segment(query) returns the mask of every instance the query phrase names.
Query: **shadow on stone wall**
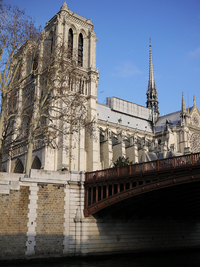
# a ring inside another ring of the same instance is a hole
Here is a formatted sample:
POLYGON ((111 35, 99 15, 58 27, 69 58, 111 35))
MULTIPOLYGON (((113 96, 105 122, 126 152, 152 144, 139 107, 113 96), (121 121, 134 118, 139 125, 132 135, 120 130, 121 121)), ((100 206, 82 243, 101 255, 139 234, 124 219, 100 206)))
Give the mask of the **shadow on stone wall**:
POLYGON ((61 256, 63 255, 64 244, 63 246, 64 239, 64 236, 62 235, 54 234, 56 235, 50 234, 46 235, 37 235, 35 238, 36 245, 35 248, 35 255, 38 256, 48 256, 52 255, 61 256))
MULTIPOLYGON (((62 235, 54 234, 39 235, 35 236, 34 244, 31 242, 27 243, 27 236, 23 234, 16 235, 0 235, 0 260, 7 260, 41 258, 53 258, 71 256, 80 256, 82 248, 86 245, 83 243, 75 240, 73 236, 69 236, 65 237, 62 235), (29 252, 35 251, 33 253, 26 253, 29 246, 29 252)), ((32 239, 33 241, 33 236, 32 239)))
POLYGON ((199 195, 200 183, 195 183, 191 184, 184 184, 178 186, 150 192, 121 201, 96 213, 94 216, 97 222, 98 231, 101 238, 101 245, 97 249, 103 248, 106 251, 122 251, 120 250, 128 251, 141 250, 178 249, 196 247, 200 247, 200 220, 199 203, 200 205, 199 195), (109 243, 105 241, 109 239, 109 243))
POLYGON ((22 234, 13 235, 9 234, 11 235, 0 235, 0 260, 8 259, 9 260, 13 259, 24 258, 25 253, 26 249, 26 242, 27 238, 26 235, 22 234))

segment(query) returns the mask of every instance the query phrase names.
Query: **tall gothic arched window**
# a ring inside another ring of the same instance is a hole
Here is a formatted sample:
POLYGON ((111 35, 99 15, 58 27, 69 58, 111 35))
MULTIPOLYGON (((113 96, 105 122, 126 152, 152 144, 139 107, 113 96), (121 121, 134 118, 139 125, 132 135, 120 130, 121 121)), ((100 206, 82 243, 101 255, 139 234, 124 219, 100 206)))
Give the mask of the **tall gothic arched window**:
POLYGON ((73 52, 73 32, 71 28, 70 27, 68 34, 68 57, 71 58, 72 58, 73 52))
POLYGON ((36 155, 32 163, 31 169, 41 169, 41 161, 40 160, 36 155))
POLYGON ((53 51, 53 46, 54 40, 52 35, 51 40, 51 54, 53 51))
POLYGON ((24 167, 20 159, 17 159, 15 163, 15 164, 14 168, 13 173, 23 173, 24 169, 24 167))
POLYGON ((50 53, 54 52, 53 51, 54 45, 54 33, 52 30, 49 35, 49 39, 50 49, 50 53))
POLYGON ((79 34, 78 45, 78 64, 79 66, 83 66, 83 37, 82 33, 79 34))
POLYGON ((33 69, 34 71, 37 70, 38 66, 38 55, 36 54, 33 59, 33 69))

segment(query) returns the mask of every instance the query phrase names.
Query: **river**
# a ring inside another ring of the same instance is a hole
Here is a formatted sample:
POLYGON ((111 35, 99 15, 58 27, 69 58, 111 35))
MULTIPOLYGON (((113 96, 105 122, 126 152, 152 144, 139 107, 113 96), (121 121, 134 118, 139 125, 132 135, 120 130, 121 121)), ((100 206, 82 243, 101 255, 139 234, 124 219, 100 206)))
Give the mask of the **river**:
POLYGON ((193 251, 182 251, 145 253, 137 253, 121 255, 107 256, 101 256, 85 257, 75 258, 55 259, 48 261, 44 260, 36 261, 11 263, 0 263, 0 267, 62 267, 132 267, 130 266, 137 267, 187 267, 193 267, 200 266, 200 251, 197 250, 193 251))

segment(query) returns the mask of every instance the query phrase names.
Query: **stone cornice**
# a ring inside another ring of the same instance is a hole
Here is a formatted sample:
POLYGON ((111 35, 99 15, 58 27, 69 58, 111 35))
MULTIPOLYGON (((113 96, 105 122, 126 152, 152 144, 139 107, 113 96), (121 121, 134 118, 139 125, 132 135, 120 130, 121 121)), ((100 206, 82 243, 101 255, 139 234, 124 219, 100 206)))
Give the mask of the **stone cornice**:
POLYGON ((78 24, 82 26, 91 30, 93 30, 93 24, 91 20, 89 19, 87 19, 71 11, 67 11, 63 10, 65 11, 60 11, 56 14, 48 21, 47 22, 45 28, 46 29, 51 25, 60 19, 60 20, 64 20, 63 19, 67 22, 70 22, 78 24))
POLYGON ((65 15, 65 19, 69 21, 71 21, 91 30, 93 30, 93 24, 91 20, 86 19, 83 17, 81 17, 81 16, 70 11, 69 12, 68 16, 65 15))
MULTIPOLYGON (((102 121, 104 120, 97 119, 97 123, 99 127, 104 126, 106 126, 108 128, 114 127, 115 128, 119 128, 120 126, 121 130, 127 131, 127 126, 119 125, 119 124, 107 121, 102 121)), ((132 132, 133 131, 138 133, 136 134, 140 134, 142 135, 147 134, 145 135, 150 136, 154 137, 154 134, 150 132, 145 131, 147 132, 145 132, 136 128, 133 128, 129 126, 128 129, 128 130, 132 132)))
POLYGON ((88 100, 91 99, 97 100, 97 97, 92 95, 90 95, 86 97, 88 100))
POLYGON ((191 131, 191 130, 199 133, 200 131, 200 127, 195 126, 190 124, 191 125, 188 125, 189 130, 191 131))

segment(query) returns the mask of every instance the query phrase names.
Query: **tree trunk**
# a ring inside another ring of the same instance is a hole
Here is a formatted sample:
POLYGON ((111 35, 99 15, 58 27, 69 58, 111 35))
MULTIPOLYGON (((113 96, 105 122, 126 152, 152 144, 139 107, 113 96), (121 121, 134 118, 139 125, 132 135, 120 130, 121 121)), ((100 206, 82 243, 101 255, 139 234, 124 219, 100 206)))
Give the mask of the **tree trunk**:
POLYGON ((5 106, 6 101, 5 103, 5 98, 1 97, 2 107, 1 105, 0 120, 0 170, 1 172, 2 164, 4 150, 4 146, 3 134, 4 122, 5 112, 6 104, 5 106))
POLYGON ((0 171, 2 171, 2 167, 3 155, 3 146, 1 146, 0 149, 0 171))
POLYGON ((1 105, 0 120, 0 149, 2 148, 2 144, 3 132, 4 123, 5 111, 5 107, 6 109, 5 103, 6 103, 4 98, 2 96, 1 100, 2 106, 1 105))
POLYGON ((32 157, 33 149, 34 139, 35 138, 31 137, 28 144, 28 149, 27 156, 26 165, 25 172, 28 176, 30 175, 30 171, 32 163, 32 157))

